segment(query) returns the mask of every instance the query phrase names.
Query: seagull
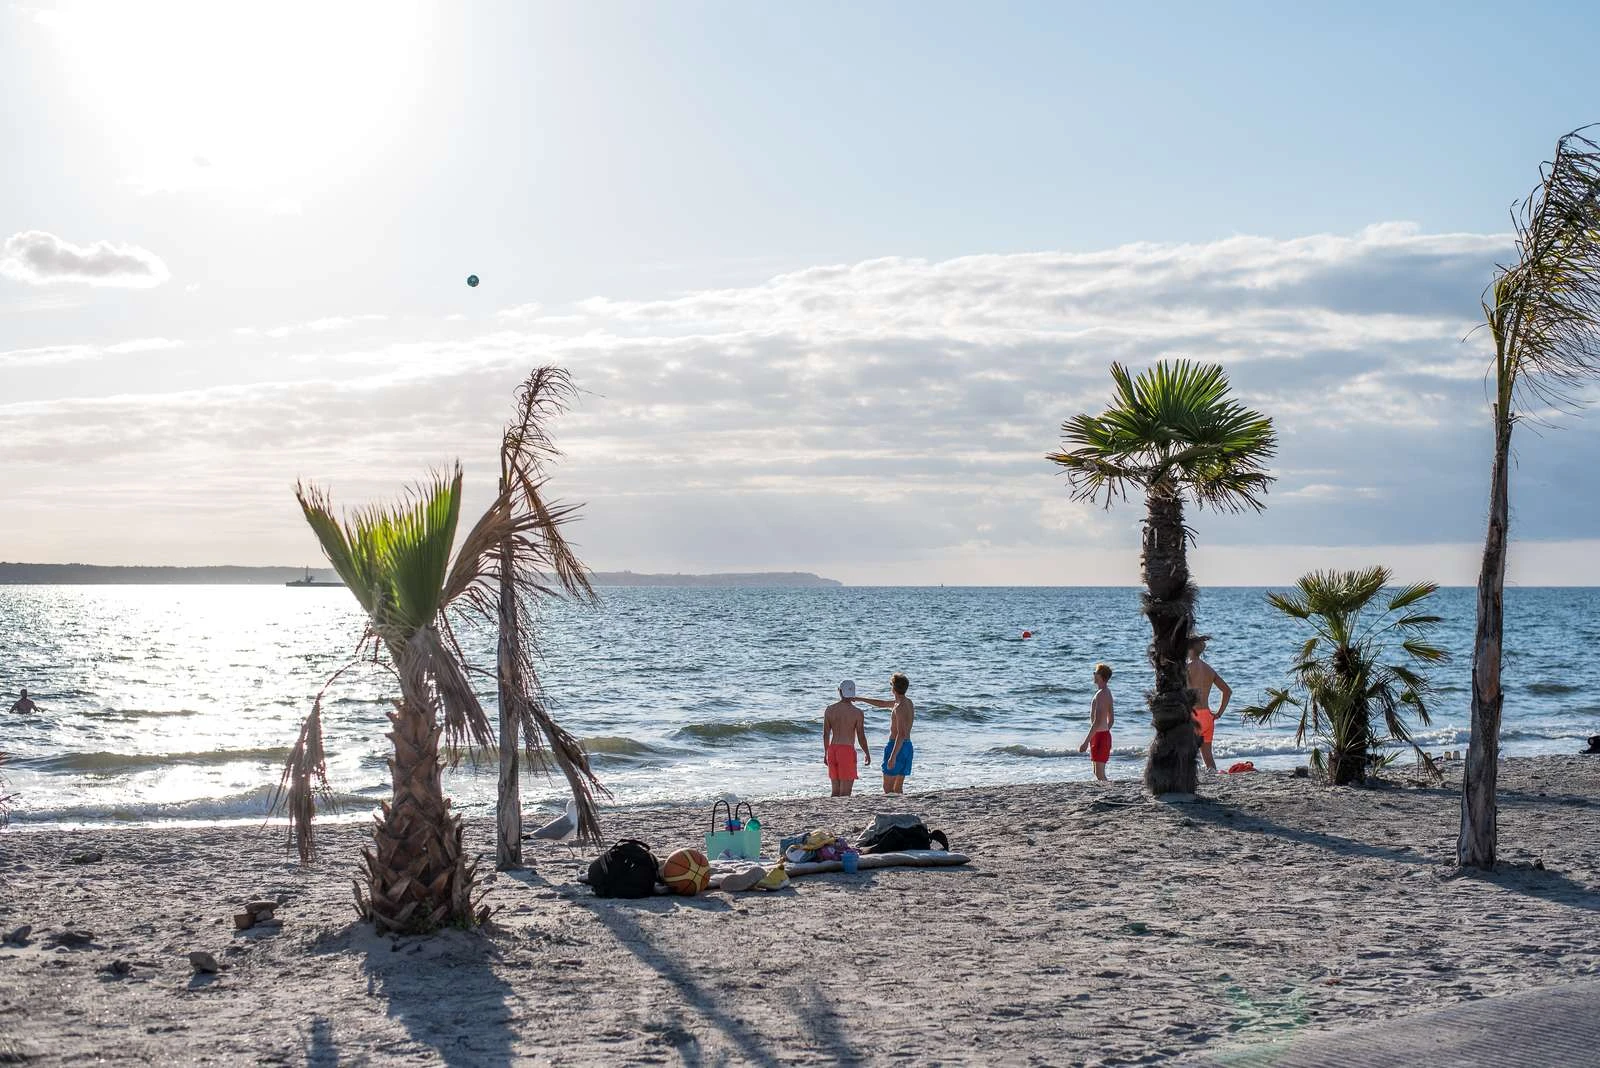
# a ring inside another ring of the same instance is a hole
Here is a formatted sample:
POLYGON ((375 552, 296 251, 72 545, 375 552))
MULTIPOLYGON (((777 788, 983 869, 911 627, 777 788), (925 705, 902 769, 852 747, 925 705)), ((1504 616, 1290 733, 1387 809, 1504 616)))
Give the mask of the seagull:
POLYGON ((568 802, 565 812, 553 820, 527 834, 525 838, 544 840, 565 844, 570 847, 577 834, 578 818, 576 798, 571 798, 568 802))

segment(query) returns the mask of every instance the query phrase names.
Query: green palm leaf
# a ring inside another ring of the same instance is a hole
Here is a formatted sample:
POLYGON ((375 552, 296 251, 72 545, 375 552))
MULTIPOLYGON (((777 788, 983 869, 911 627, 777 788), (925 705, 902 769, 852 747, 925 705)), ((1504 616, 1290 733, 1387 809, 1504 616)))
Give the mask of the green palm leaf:
POLYGON ((1272 420, 1229 399, 1229 383, 1222 367, 1181 360, 1160 363, 1136 377, 1121 363, 1111 365, 1115 391, 1112 406, 1098 416, 1079 414, 1062 425, 1063 450, 1048 457, 1065 470, 1075 499, 1112 501, 1134 489, 1173 495, 1186 494, 1198 504, 1226 511, 1261 510, 1273 477, 1264 466, 1277 450, 1272 420))
POLYGON ((1420 605, 1438 589, 1433 583, 1411 584, 1380 600, 1392 574, 1386 567, 1360 569, 1314 571, 1301 577, 1292 592, 1268 594, 1268 602, 1279 612, 1315 632, 1300 645, 1290 669, 1292 684, 1287 690, 1267 690, 1273 699, 1262 706, 1247 708, 1244 715, 1267 723, 1292 707, 1301 709, 1296 743, 1313 736, 1328 745, 1328 769, 1335 782, 1359 781, 1383 745, 1406 744, 1418 752, 1425 769, 1435 769, 1413 741, 1405 718, 1410 714, 1423 724, 1431 722, 1426 702, 1432 683, 1416 666, 1445 662, 1449 655, 1425 637, 1442 620, 1437 615, 1406 610, 1420 605))

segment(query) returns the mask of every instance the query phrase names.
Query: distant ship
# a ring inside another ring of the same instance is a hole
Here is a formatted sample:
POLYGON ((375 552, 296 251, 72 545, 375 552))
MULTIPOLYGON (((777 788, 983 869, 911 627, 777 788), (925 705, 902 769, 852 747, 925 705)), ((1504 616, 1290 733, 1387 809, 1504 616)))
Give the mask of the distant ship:
POLYGON ((308 567, 303 578, 286 582, 284 586, 301 588, 310 587, 339 587, 345 585, 341 582, 320 580, 313 578, 311 571, 308 567))

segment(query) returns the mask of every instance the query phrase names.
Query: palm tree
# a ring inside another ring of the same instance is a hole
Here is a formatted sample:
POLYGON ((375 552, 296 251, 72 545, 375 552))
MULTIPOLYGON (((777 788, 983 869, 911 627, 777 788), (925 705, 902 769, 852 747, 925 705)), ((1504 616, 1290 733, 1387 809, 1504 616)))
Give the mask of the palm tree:
POLYGON ((1184 524, 1184 499, 1227 512, 1262 511, 1264 495, 1274 478, 1264 468, 1277 447, 1271 419, 1230 399, 1228 379, 1221 366, 1163 361, 1135 378, 1121 363, 1111 365, 1116 394, 1111 407, 1098 416, 1080 414, 1062 425, 1064 451, 1047 457, 1065 469, 1074 500, 1096 500, 1103 496, 1106 508, 1133 490, 1143 490, 1146 503, 1141 561, 1146 591, 1142 606, 1153 631, 1148 655, 1157 675, 1149 704, 1155 732, 1144 779, 1154 794, 1195 791, 1199 740, 1192 720, 1193 694, 1187 684, 1186 659, 1196 593, 1190 579, 1185 549, 1192 534, 1184 524))
MULTIPOLYGON (((9 823, 10 803, 14 800, 16 795, 3 792, 9 784, 2 773, 0 776, 0 828, 4 827, 9 823)), ((4 765, 9 758, 8 754, 0 751, 0 766, 4 765)))
MULTIPOLYGON (((1268 602, 1282 613, 1309 626, 1312 633, 1299 650, 1291 669, 1292 682, 1289 690, 1269 689, 1267 704, 1243 708, 1243 717, 1266 723, 1293 708, 1299 710, 1297 745, 1313 736, 1329 745, 1328 774, 1333 785, 1364 782, 1371 758, 1386 741, 1410 745, 1429 772, 1436 772, 1430 757, 1415 744, 1405 720, 1409 712, 1423 725, 1431 723, 1426 703, 1432 689, 1425 666, 1449 660, 1448 654, 1425 639, 1442 617, 1414 610, 1437 591, 1437 583, 1418 583, 1396 590, 1376 618, 1367 614, 1392 578, 1391 570, 1380 566, 1350 571, 1316 571, 1301 577, 1292 593, 1269 593, 1268 602)), ((1312 759, 1320 762, 1320 749, 1312 759)))
MULTIPOLYGON (((362 643, 372 640, 375 660, 393 675, 399 690, 390 719, 392 794, 375 822, 372 844, 363 850, 365 885, 356 885, 358 911, 381 931, 423 932, 448 924, 469 925, 482 919, 473 896, 476 866, 463 851, 461 824, 443 793, 440 741, 476 749, 494 744, 493 728, 470 682, 470 670, 453 630, 463 619, 497 619, 499 581, 508 574, 520 593, 536 595, 548 587, 537 565, 554 544, 564 548, 559 529, 571 509, 531 508, 513 485, 502 491, 456 548, 463 478, 458 465, 452 477, 436 476, 393 507, 368 507, 339 522, 325 493, 300 485, 296 495, 331 564, 368 614, 362 643)), ((291 834, 305 863, 315 856, 312 822, 319 801, 328 795, 319 694, 287 762, 279 792, 291 819, 291 834)), ((530 748, 547 735, 543 706, 522 709, 530 748)), ((577 774, 598 787, 577 743, 560 732, 556 736, 577 749, 577 774)))
POLYGON ((519 735, 525 738, 531 755, 547 744, 578 805, 578 839, 595 843, 601 836, 591 788, 598 784, 580 742, 557 724, 547 711, 535 665, 533 624, 540 598, 558 592, 579 600, 595 599, 585 569, 559 531, 568 511, 543 500, 544 465, 559 454, 546 428, 547 421, 564 410, 575 390, 568 373, 557 366, 536 367, 517 392, 517 415, 502 438, 500 487, 524 513, 542 519, 527 535, 508 534, 499 546, 497 670, 500 772, 497 813, 497 867, 508 870, 521 864, 521 809, 519 781, 519 735))
POLYGON ((1482 308, 1494 345, 1494 458, 1491 477, 1489 518, 1479 580, 1472 676, 1471 732, 1463 781, 1462 813, 1457 852, 1460 865, 1492 870, 1496 851, 1496 787, 1502 707, 1503 595, 1509 520, 1508 471, 1512 432, 1516 422, 1571 402, 1574 388, 1600 374, 1600 147, 1580 130, 1559 139, 1554 160, 1543 167, 1541 184, 1513 213, 1518 259, 1513 265, 1500 267, 1482 308))

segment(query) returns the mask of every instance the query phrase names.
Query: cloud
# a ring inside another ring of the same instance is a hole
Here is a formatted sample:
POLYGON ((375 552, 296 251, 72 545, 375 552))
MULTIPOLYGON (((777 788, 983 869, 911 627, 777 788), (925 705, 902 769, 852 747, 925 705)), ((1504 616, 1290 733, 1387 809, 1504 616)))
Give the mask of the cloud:
POLYGON ((86 246, 76 246, 44 231, 24 231, 11 235, 0 248, 0 274, 13 280, 36 285, 72 282, 103 286, 147 288, 162 284, 171 277, 167 267, 158 256, 142 248, 102 241, 86 246))
POLYGON ((185 347, 185 342, 161 337, 135 339, 106 345, 75 344, 59 345, 4 351, 0 351, 0 367, 41 366, 71 363, 114 356, 179 349, 185 347))
MULTIPOLYGON (((563 363, 586 394, 555 430, 566 455, 552 489, 588 503, 577 537, 596 566, 824 568, 857 580, 1128 581, 1137 578, 1138 501, 1105 510, 1069 500, 1061 475, 1044 460, 1065 418, 1108 402, 1112 359, 1140 367, 1173 355, 1224 363, 1241 400, 1275 417, 1281 434, 1280 481, 1263 516, 1189 515, 1203 546, 1308 559, 1323 546, 1468 544, 1481 534, 1488 452, 1484 338, 1461 341, 1476 320, 1478 295, 1509 243, 1503 235, 1425 234, 1404 226, 1377 226, 1353 234, 965 257, 942 261, 889 258, 789 272, 752 286, 694 291, 646 301, 591 300, 502 320, 494 331, 458 319, 429 325, 436 338, 356 340, 340 331, 371 316, 324 318, 249 334, 296 339, 294 358, 274 362, 275 381, 174 393, 0 407, 12 434, 0 443, 0 458, 33 516, 51 516, 55 498, 89 477, 172 487, 209 536, 238 539, 232 559, 293 559, 309 550, 285 490, 301 475, 333 483, 342 502, 388 494, 429 467, 461 455, 480 491, 492 483, 493 451, 514 387, 533 362, 563 363)), ((1584 462, 1600 435, 1581 423, 1560 434, 1518 436, 1518 536, 1579 539, 1600 525, 1600 499, 1584 462)), ((40 529, 96 536, 76 521, 48 521, 40 529)), ((45 541, 57 550, 93 559, 94 545, 45 541)), ((33 534, 0 526, 0 538, 18 546, 33 534)))
POLYGON ((356 315, 327 317, 270 328, 240 327, 234 329, 233 334, 244 337, 262 337, 277 339, 306 334, 322 334, 344 330, 363 323, 387 321, 388 315, 371 313, 356 315))

